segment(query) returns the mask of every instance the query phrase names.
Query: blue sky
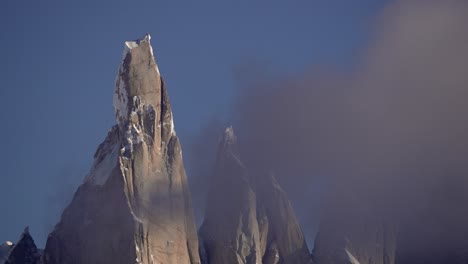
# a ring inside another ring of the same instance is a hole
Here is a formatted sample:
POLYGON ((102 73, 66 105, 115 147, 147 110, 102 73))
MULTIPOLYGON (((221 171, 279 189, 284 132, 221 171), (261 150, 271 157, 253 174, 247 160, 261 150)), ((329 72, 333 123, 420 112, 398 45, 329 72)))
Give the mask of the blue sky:
POLYGON ((175 126, 183 144, 199 129, 201 124, 213 116, 225 113, 232 102, 235 86, 232 69, 237 65, 251 61, 265 61, 282 70, 293 73, 300 72, 309 67, 326 64, 345 68, 352 63, 366 44, 376 18, 387 1, 381 0, 235 1, 96 1, 37 1, 5 0, 0 7, 0 43, 3 59, 0 68, 0 96, 2 100, 0 114, 2 147, 0 153, 0 194, 2 198, 0 205, 0 240, 15 240, 27 224, 40 247, 44 245, 47 234, 58 220, 60 212, 88 171, 95 150, 114 122, 112 99, 115 77, 121 58, 124 40, 139 38, 147 32, 151 34, 156 59, 167 83, 175 117, 175 126))

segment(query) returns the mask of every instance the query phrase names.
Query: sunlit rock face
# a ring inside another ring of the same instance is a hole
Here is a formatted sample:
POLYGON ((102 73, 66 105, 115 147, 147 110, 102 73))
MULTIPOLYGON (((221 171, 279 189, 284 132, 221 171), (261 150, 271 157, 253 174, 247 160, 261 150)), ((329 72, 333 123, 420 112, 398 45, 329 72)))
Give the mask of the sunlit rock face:
POLYGON ((207 263, 247 263, 251 264, 260 263, 268 264, 285 263, 310 263, 311 259, 301 230, 297 222, 291 205, 284 192, 271 174, 262 175, 253 179, 249 174, 247 169, 240 159, 237 149, 236 138, 232 128, 227 128, 219 146, 217 161, 207 201, 207 207, 204 222, 200 231, 203 244, 203 255, 207 263))
POLYGON ((109 132, 105 140, 98 148, 94 157, 94 164, 84 182, 77 190, 71 203, 64 211, 60 221, 48 238, 43 259, 45 263, 55 264, 68 263, 166 263, 182 264, 187 263, 200 263, 198 251, 198 239, 182 156, 181 146, 175 132, 173 118, 166 87, 157 67, 150 42, 150 35, 139 40, 126 42, 123 57, 116 80, 114 99, 117 123, 109 132))

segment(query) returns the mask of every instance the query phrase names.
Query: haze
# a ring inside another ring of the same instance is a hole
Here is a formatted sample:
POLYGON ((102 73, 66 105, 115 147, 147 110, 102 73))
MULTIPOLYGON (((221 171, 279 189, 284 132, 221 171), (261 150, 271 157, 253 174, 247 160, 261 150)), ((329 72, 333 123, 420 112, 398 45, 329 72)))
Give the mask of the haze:
POLYGON ((260 2, 223 6, 212 1, 198 4, 147 3, 140 5, 129 5, 123 2, 95 3, 81 0, 79 4, 10 2, 0 12, 2 28, 1 44, 7 58, 1 69, 3 108, 1 112, 3 147, 1 156, 2 180, 0 191, 4 199, 0 206, 0 239, 14 241, 27 224, 40 247, 90 167, 93 152, 114 121, 112 98, 114 80, 124 40, 151 31, 157 61, 166 80, 173 105, 176 130, 181 139, 198 223, 202 221, 205 201, 220 133, 226 125, 232 125, 238 134, 241 156, 255 174, 273 170, 291 199, 310 246, 323 216, 332 213, 341 216, 359 216, 364 212, 385 217, 402 226, 405 235, 400 238, 406 249, 402 254, 407 260, 432 252, 436 264, 439 257, 450 256, 468 246, 468 215, 466 189, 468 185, 468 107, 465 101, 468 96, 468 5, 461 1, 336 1, 282 3, 260 2))

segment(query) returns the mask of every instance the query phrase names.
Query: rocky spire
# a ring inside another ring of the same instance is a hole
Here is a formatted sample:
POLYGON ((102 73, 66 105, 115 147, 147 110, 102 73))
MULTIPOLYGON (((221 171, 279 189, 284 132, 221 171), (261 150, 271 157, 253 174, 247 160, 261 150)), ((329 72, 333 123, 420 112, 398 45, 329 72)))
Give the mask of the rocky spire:
POLYGON ((147 33, 141 40, 125 42, 125 49, 117 77, 114 97, 117 125, 110 130, 105 140, 98 148, 94 157, 94 163, 88 176, 76 192, 71 204, 64 210, 61 220, 50 235, 47 241, 44 257, 45 263, 175 263, 199 263, 198 241, 186 176, 182 159, 181 146, 175 132, 173 118, 166 87, 157 67, 150 42, 151 38, 147 33))
POLYGON ((255 177, 255 188, 257 196, 257 215, 261 237, 261 249, 264 255, 263 260, 263 264, 286 263, 311 263, 311 257, 300 226, 297 220, 292 206, 286 194, 277 181, 272 171, 255 177))
POLYGON ((232 264, 241 263, 260 263, 262 258, 260 250, 259 240, 260 238, 256 216, 256 196, 249 183, 247 170, 243 163, 239 159, 235 144, 235 136, 232 128, 227 128, 219 144, 217 160, 215 167, 215 172, 210 182, 211 187, 207 199, 207 204, 204 222, 200 231, 206 252, 207 263, 228 263, 232 264))
POLYGON ((250 263, 255 264, 259 263, 270 264, 282 263, 289 264, 301 264, 310 263, 310 255, 300 228, 294 215, 292 207, 284 192, 271 174, 264 175, 254 178, 249 175, 247 169, 240 159, 233 129, 231 127, 226 129, 219 146, 217 161, 207 201, 207 207, 204 222, 200 231, 202 237, 204 252, 208 263, 250 263))
POLYGON ((7 259, 4 263, 7 264, 39 264, 40 258, 40 253, 36 246, 34 241, 29 232, 29 228, 26 227, 17 243, 13 245, 10 241, 10 243, 7 242, 6 245, 10 247, 7 259))

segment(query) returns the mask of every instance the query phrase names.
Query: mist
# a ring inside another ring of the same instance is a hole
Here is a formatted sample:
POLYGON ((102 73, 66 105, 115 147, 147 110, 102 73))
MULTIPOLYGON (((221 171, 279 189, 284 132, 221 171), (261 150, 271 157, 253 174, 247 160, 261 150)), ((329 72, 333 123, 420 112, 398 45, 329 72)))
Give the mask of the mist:
POLYGON ((214 166, 218 137, 223 126, 232 124, 238 135, 242 159, 253 175, 274 169, 280 183, 289 195, 309 242, 318 230, 321 218, 332 213, 346 225, 346 214, 355 209, 382 215, 399 226, 400 234, 398 241, 400 259, 406 263, 422 263, 426 253, 431 254, 433 263, 440 263, 441 259, 466 253, 468 246, 468 208, 466 204, 468 197, 468 106, 468 4, 462 1, 396 1, 389 4, 375 22, 374 34, 351 67, 346 69, 327 65, 314 65, 300 73, 290 73, 280 65, 244 62, 234 67, 233 74, 236 84, 236 99, 229 118, 215 118, 194 135, 189 143, 189 174, 198 220, 203 216, 204 198, 214 166))

